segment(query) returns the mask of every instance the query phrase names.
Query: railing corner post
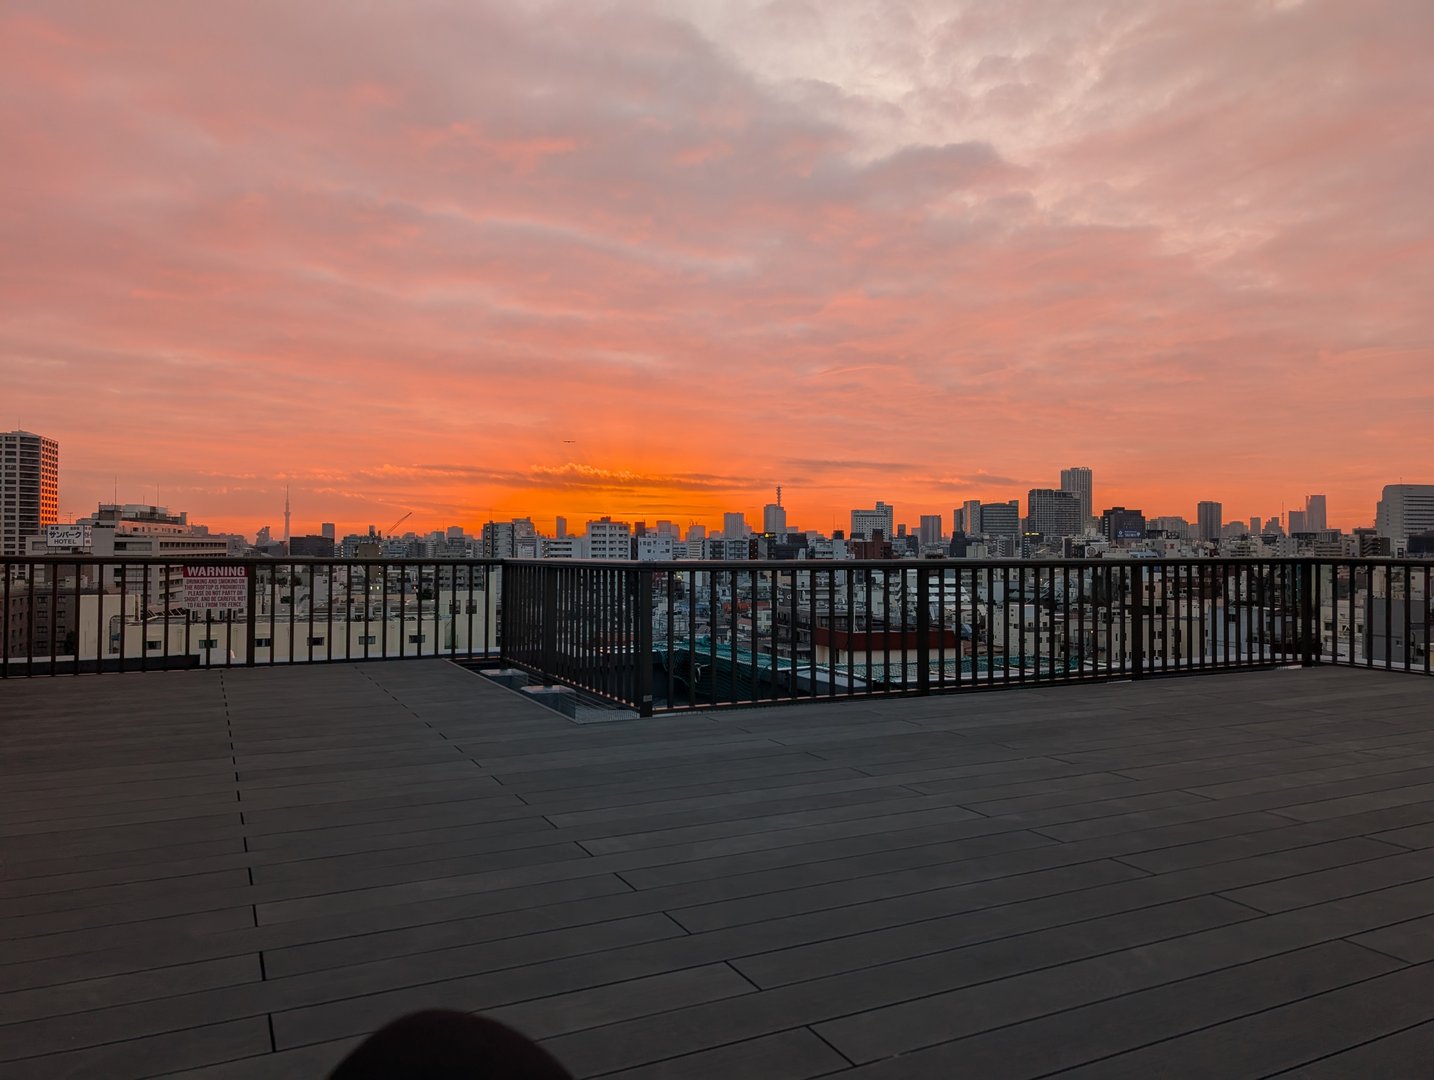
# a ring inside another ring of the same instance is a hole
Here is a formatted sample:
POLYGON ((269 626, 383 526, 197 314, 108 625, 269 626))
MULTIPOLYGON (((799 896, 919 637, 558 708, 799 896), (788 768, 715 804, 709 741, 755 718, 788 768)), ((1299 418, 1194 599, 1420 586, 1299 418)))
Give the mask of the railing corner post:
MULTIPOLYGON (((498 661, 499 667, 505 669, 512 666, 512 658, 509 653, 509 644, 512 639, 511 629, 512 609, 513 605, 511 601, 516 594, 516 589, 509 588, 517 574, 509 574, 509 565, 507 560, 498 560, 496 564, 496 574, 490 576, 488 582, 490 589, 496 584, 497 611, 498 661)), ((485 652, 491 646, 491 642, 485 642, 485 652)), ((485 605, 491 603, 485 596, 485 605)))
POLYGON ((255 651, 257 612, 257 566, 249 565, 246 570, 246 611, 245 645, 246 653, 244 666, 253 668, 256 664, 255 651))
POLYGON ((554 568, 541 566, 537 568, 542 578, 542 606, 540 614, 542 639, 542 676, 544 687, 553 685, 557 659, 557 638, 558 626, 557 603, 557 580, 554 568))
POLYGON ((917 566, 917 580, 916 632, 917 638, 917 690, 920 695, 928 695, 930 691, 930 634, 931 628, 929 594, 929 567, 917 566))

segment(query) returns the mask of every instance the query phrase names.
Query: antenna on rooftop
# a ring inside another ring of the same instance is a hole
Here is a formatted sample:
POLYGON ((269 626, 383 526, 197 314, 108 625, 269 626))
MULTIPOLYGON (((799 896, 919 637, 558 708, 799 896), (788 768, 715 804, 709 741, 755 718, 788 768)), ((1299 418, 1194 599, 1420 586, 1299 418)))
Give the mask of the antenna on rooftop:
POLYGON ((284 541, 286 544, 290 541, 291 535, 291 531, 290 524, 291 520, 290 501, 290 487, 286 484, 286 493, 284 515, 284 541))
POLYGON ((782 504, 782 487, 779 483, 776 488, 776 505, 780 508, 782 504))

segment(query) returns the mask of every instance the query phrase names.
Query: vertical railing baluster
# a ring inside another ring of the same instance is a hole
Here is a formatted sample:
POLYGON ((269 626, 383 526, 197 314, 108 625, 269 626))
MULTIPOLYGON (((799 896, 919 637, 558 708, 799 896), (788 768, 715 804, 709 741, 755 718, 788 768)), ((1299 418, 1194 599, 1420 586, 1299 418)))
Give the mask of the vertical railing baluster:
POLYGON ((36 651, 35 632, 36 600, 36 578, 39 565, 31 561, 26 563, 26 633, 25 638, 26 672, 27 677, 34 677, 34 660, 36 651))
MULTIPOLYGON (((120 586, 118 627, 119 631, 118 652, 118 669, 121 673, 126 670, 127 636, 126 632, 128 571, 128 563, 122 563, 120 567, 119 580, 120 586)), ((210 616, 210 609, 206 609, 206 617, 210 616)))
POLYGON ((1412 644, 1411 640, 1413 595, 1412 584, 1412 567, 1406 563, 1402 568, 1404 572, 1403 605, 1403 615, 1404 671, 1412 671, 1413 663, 1412 644))
MULTIPOLYGON (((916 659, 916 690, 919 695, 929 695, 931 686, 930 669, 930 637, 931 627, 929 593, 929 570, 924 565, 916 568, 916 607, 915 611, 916 659)), ((905 654, 906 634, 903 630, 903 658, 905 654)), ((907 606, 903 602, 903 623, 907 606)), ((903 570, 903 583, 907 576, 903 570)))
MULTIPOLYGON (((10 637, 11 615, 11 599, 13 563, 0 559, 0 589, 3 593, 3 617, 0 617, 0 678, 8 678, 10 674, 10 664, 11 642, 10 637)), ((78 628, 78 607, 76 620, 78 628)))

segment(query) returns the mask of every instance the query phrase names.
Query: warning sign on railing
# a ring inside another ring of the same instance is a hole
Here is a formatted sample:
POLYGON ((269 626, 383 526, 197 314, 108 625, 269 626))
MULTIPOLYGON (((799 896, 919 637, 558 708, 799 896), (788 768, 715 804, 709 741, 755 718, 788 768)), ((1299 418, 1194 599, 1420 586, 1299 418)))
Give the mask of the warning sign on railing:
POLYGON ((247 607, 247 597, 249 566, 197 564, 183 566, 184 596, 184 606, 191 610, 217 609, 242 610, 247 607))

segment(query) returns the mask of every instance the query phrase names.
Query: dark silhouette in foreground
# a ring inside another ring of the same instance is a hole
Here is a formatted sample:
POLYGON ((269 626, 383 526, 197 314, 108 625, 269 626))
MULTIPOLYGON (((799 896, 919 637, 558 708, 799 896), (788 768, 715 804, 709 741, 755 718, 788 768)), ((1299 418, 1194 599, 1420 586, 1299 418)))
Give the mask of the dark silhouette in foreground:
POLYGON ((500 1023, 480 1016, 445 1010, 428 1010, 401 1017, 373 1034, 348 1055, 333 1071, 329 1080, 373 1080, 396 1077, 429 1080, 574 1080, 571 1074, 549 1054, 520 1033, 500 1023))

